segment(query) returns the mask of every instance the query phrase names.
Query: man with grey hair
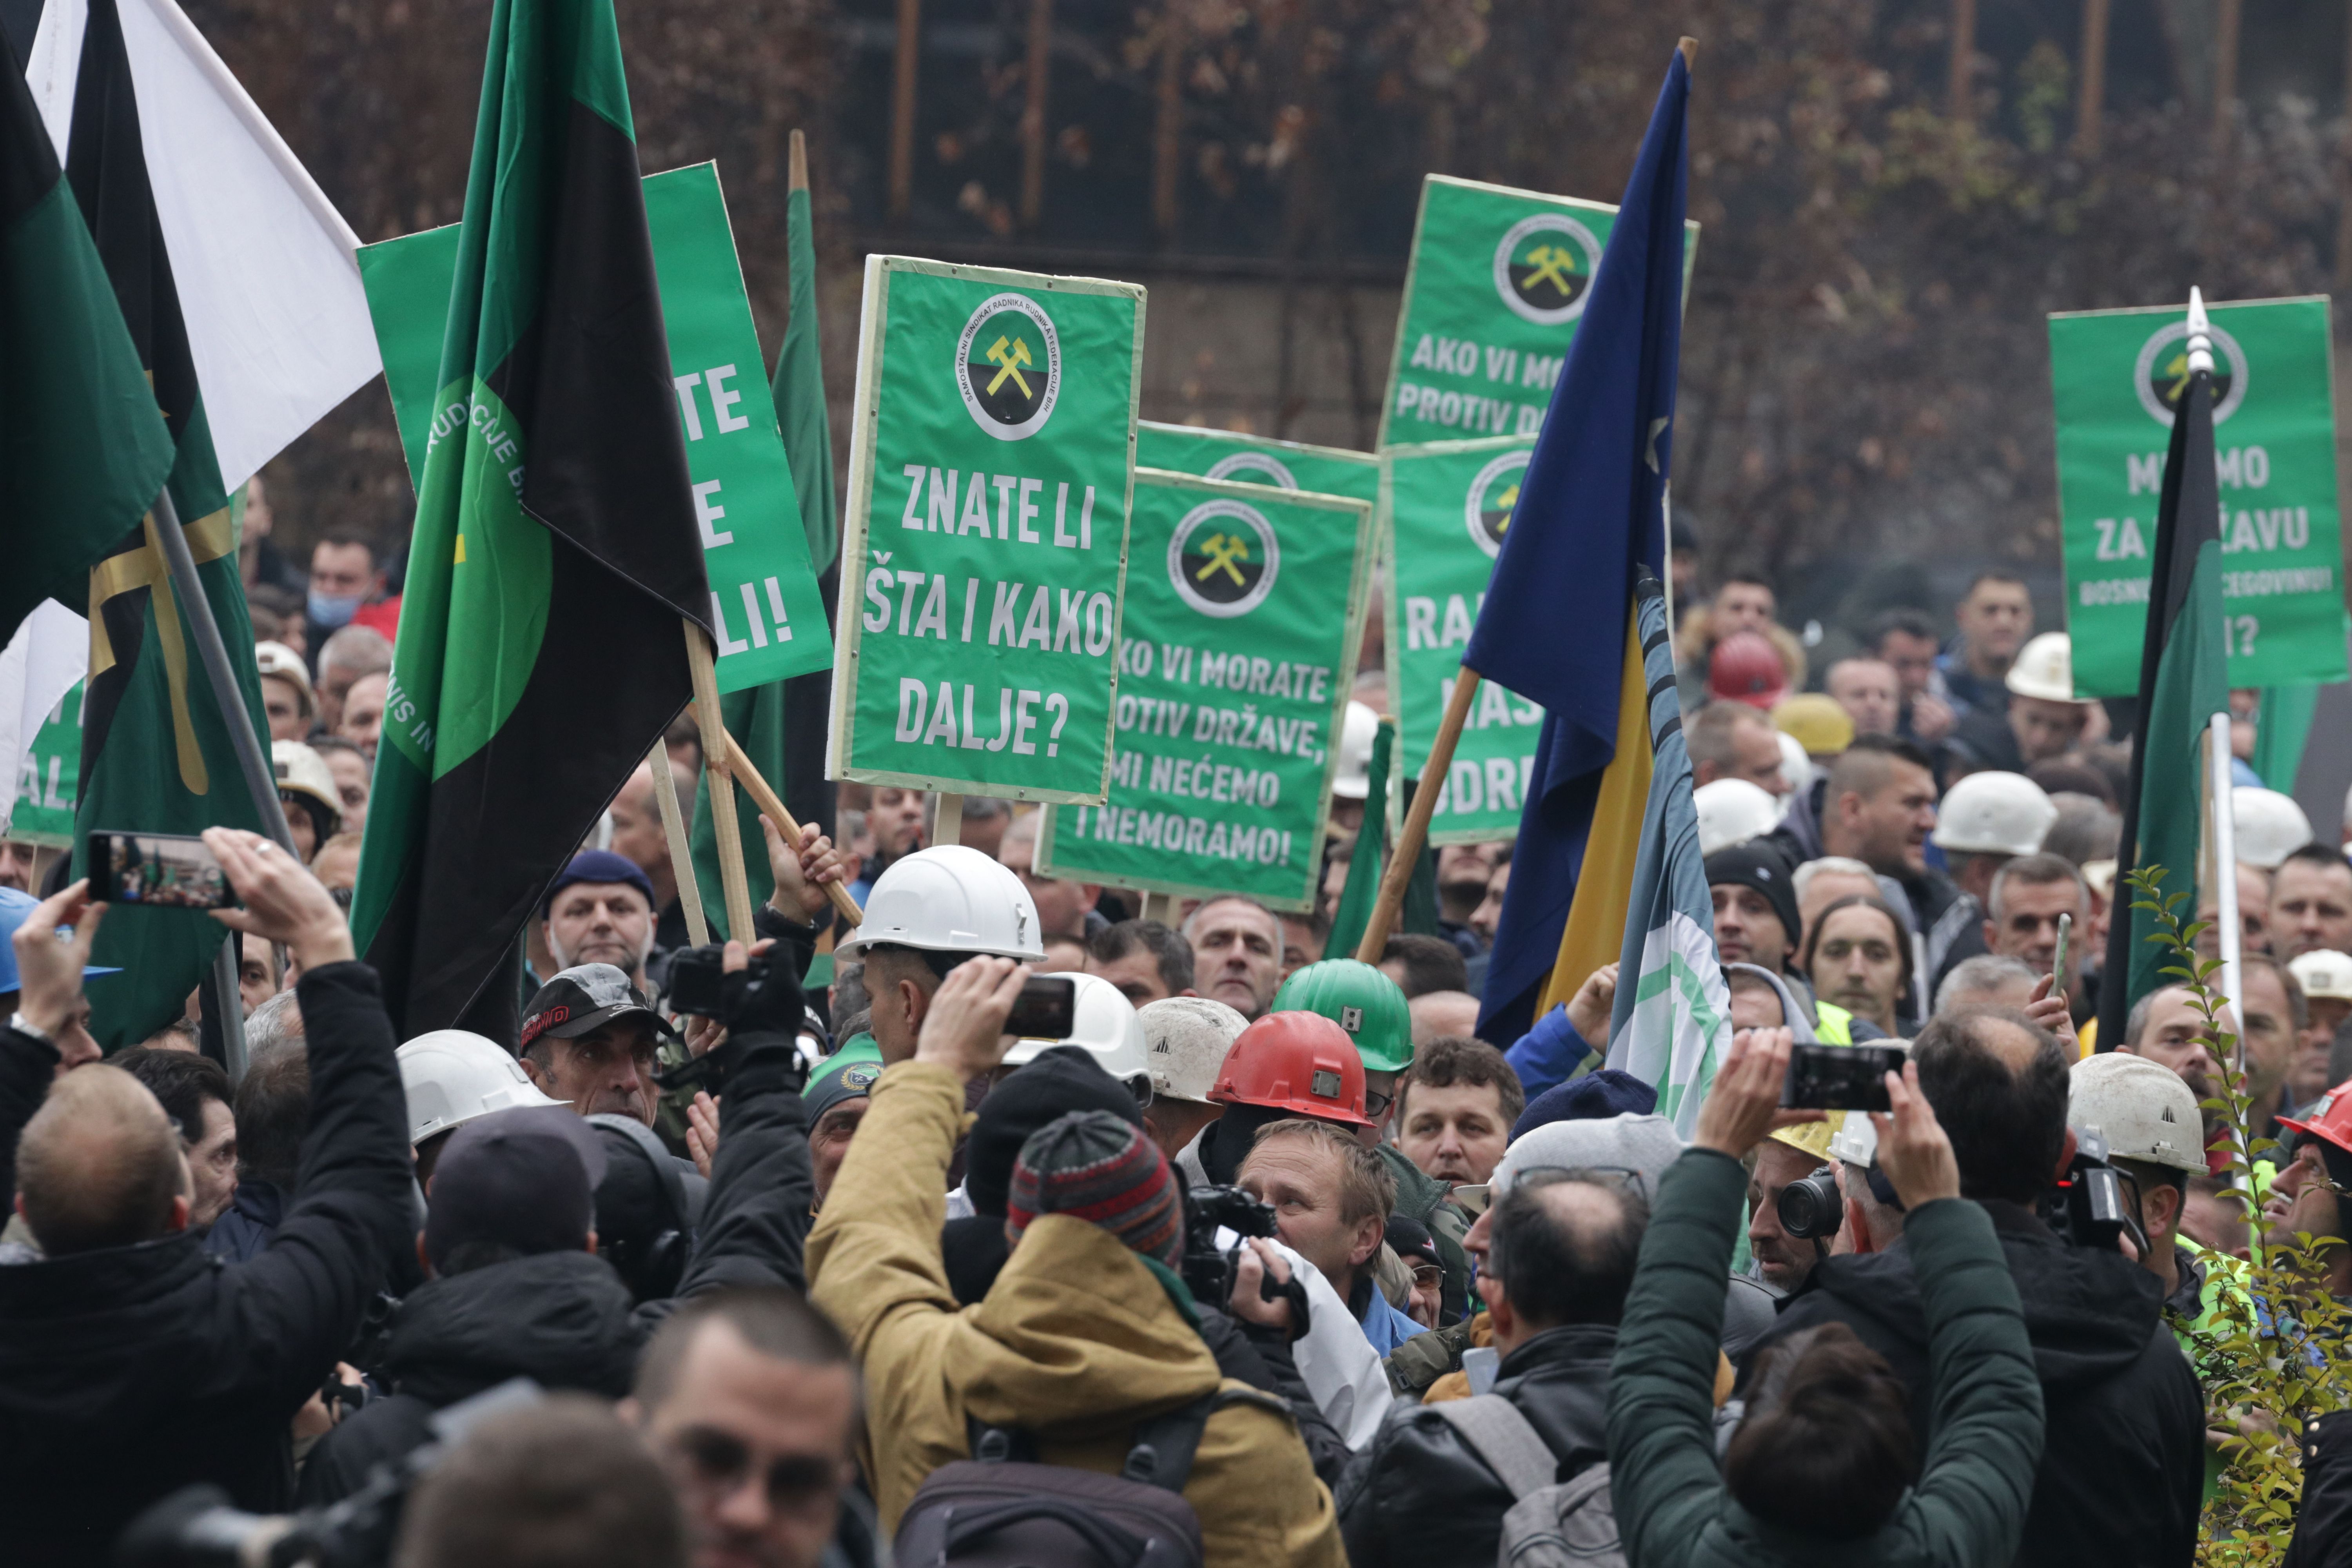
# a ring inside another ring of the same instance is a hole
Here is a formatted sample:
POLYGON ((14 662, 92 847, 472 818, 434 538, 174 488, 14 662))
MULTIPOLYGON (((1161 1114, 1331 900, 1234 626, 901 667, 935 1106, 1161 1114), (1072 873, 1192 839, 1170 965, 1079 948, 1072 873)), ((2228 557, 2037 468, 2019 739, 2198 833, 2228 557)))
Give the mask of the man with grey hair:
POLYGON ((388 675, 392 667, 393 646, 381 632, 364 626, 347 625, 326 638, 320 651, 316 686, 320 730, 329 734, 339 732, 342 721, 344 700, 354 683, 367 675, 388 675))
POLYGON ((2079 988, 2081 959, 2088 944, 2089 891, 2077 867, 2058 855, 2038 852, 2011 858, 1994 874, 1989 888, 1983 937, 1990 952, 2018 959, 2037 974, 2050 974, 2057 963, 2057 929, 2062 917, 2071 917, 2073 932, 2057 989, 2071 999, 2079 988))
POLYGON ((1261 902, 1246 896, 1228 894, 1203 901, 1184 922, 1181 931, 1193 947, 1196 989, 1202 994, 1226 1003, 1252 1022, 1265 1014, 1279 985, 1285 938, 1279 919, 1261 902))
POLYGON ((1961 961, 1948 971, 1935 994, 1934 1016, 1945 1016, 1958 1007, 1983 1005, 2011 1007, 2021 1010, 2028 1006, 2041 977, 2021 959, 2003 954, 1983 953, 1961 961))

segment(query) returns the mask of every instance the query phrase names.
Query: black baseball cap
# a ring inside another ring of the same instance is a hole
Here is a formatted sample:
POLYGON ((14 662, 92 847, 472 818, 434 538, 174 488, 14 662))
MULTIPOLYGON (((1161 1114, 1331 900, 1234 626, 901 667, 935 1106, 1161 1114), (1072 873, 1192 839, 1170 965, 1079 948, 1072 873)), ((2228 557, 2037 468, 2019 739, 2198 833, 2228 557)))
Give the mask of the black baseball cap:
POLYGON ((437 1270, 455 1248, 470 1242, 490 1242, 526 1255, 579 1249, 594 1223, 593 1194, 606 1174, 607 1158, 599 1133, 566 1107, 520 1107, 479 1117, 457 1128, 436 1165, 431 1184, 425 1233, 425 1252, 437 1270))
POLYGON ((517 1052, 524 1052, 542 1035, 562 1038, 574 1038, 614 1019, 642 1016, 660 1034, 675 1037, 677 1032, 652 1006, 618 967, 604 963, 587 963, 562 971, 541 987, 524 1009, 517 1052))

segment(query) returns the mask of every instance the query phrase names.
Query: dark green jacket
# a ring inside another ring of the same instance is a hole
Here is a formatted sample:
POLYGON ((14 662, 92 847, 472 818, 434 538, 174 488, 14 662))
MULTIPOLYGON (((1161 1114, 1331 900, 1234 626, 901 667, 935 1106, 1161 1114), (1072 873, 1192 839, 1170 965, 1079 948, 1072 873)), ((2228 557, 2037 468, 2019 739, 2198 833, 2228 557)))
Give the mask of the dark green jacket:
POLYGON ((1875 1535, 1844 1542, 1806 1536, 1758 1520, 1731 1498, 1715 1462, 1712 1391, 1727 1270, 1747 1181, 1741 1164, 1713 1150, 1691 1149, 1664 1175, 1626 1307, 1612 1370, 1608 1426, 1612 1506, 1629 1561, 1639 1568, 1966 1568, 2009 1562, 2015 1552, 2042 1443, 2042 1397, 2015 1289, 1989 1218, 1976 1204, 1955 1199, 1928 1203, 1907 1215, 1904 1237, 1916 1258, 1930 1331, 1933 1422, 1921 1479, 1875 1535))

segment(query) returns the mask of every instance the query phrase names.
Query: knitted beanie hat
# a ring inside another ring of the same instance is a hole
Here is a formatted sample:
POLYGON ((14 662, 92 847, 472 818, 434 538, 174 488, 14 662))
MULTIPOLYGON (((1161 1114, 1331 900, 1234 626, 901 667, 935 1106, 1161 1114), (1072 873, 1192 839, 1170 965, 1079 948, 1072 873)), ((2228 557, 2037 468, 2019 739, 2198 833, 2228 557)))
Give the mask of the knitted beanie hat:
POLYGON ((1006 1226, 1015 1244, 1032 1221, 1043 1214, 1067 1214, 1108 1229, 1129 1247, 1174 1269, 1181 1264, 1183 1244, 1181 1197, 1172 1173, 1159 1149, 1139 1128, 1108 1111, 1087 1110, 1066 1113, 1033 1134, 1024 1143, 1015 1163, 1008 1197, 1006 1226))

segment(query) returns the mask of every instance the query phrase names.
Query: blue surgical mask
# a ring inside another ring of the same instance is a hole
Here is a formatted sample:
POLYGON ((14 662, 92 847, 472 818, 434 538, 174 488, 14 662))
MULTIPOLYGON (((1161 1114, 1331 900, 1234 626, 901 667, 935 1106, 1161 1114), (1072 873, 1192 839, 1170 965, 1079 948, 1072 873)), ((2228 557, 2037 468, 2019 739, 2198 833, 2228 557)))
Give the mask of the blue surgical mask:
POLYGON ((340 628, 350 622, 363 601, 362 595, 328 595, 313 588, 308 592, 307 605, 308 616, 314 624, 330 628, 340 628))

